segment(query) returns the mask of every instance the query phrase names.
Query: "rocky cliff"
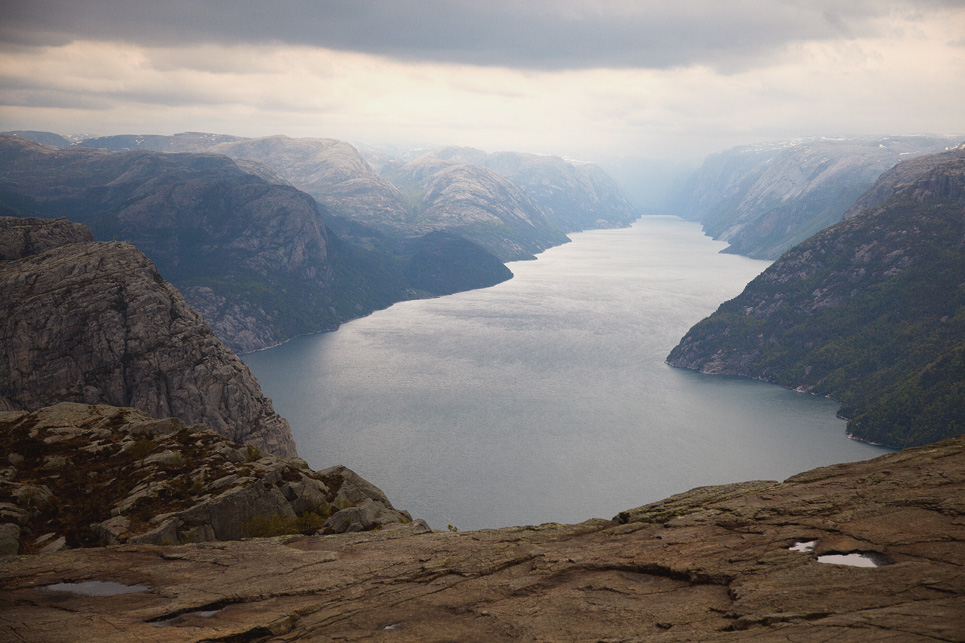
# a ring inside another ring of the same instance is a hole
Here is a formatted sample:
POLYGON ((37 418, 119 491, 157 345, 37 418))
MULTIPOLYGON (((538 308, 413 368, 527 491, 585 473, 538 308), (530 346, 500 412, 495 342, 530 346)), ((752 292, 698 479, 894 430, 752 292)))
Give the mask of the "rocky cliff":
POLYGON ((819 231, 841 220, 843 214, 875 181, 881 174, 902 160, 915 156, 943 151, 955 143, 955 139, 918 137, 890 137, 881 139, 819 139, 736 148, 710 156, 683 189, 683 216, 703 223, 708 234, 731 244, 727 251, 760 259, 774 259, 790 248, 819 231))
POLYGON ((841 414, 849 418, 848 430, 858 438, 898 446, 921 444, 965 431, 965 285, 965 150, 960 150, 904 162, 887 174, 857 203, 873 205, 793 248, 748 285, 740 296, 721 305, 716 313, 693 327, 668 357, 669 364, 707 372, 748 376, 835 398, 843 403, 841 414))
POLYGON ((4 459, 0 464, 0 544, 2 554, 50 552, 66 548, 126 543, 173 544, 226 540, 277 533, 332 533, 411 523, 410 515, 396 510, 380 490, 342 466, 314 473, 302 459, 271 456, 250 445, 241 446, 201 425, 188 426, 177 418, 156 419, 136 409, 65 402, 33 412, 0 412, 0 442, 4 459))
POLYGON ((783 482, 756 482, 701 488, 603 520, 574 525, 551 524, 462 533, 415 533, 406 529, 326 536, 290 536, 234 542, 154 546, 133 544, 0 559, 0 637, 15 641, 73 642, 79 632, 97 641, 292 641, 296 640, 489 641, 660 641, 794 641, 802 643, 928 642, 960 640, 965 629, 965 592, 961 572, 965 559, 965 437, 860 463, 835 465, 798 475, 783 482))
POLYGON ((205 423, 236 442, 253 444, 271 454, 295 455, 295 448, 287 422, 276 414, 247 367, 215 337, 211 329, 136 247, 124 242, 93 242, 87 228, 62 220, 0 218, 0 346, 0 409, 31 409, 60 401, 133 406, 156 416, 173 416, 189 423, 205 423))
POLYGON ((129 240, 150 257, 164 277, 181 289, 189 303, 200 311, 218 335, 235 350, 248 351, 273 345, 300 334, 335 329, 339 323, 406 298, 405 287, 388 262, 358 257, 327 233, 318 204, 309 196, 289 186, 269 182, 262 177, 271 175, 267 168, 252 170, 226 157, 210 154, 165 154, 141 150, 118 152, 82 148, 54 149, 14 137, 0 136, 0 203, 7 215, 63 217, 89 224, 97 240, 129 240))

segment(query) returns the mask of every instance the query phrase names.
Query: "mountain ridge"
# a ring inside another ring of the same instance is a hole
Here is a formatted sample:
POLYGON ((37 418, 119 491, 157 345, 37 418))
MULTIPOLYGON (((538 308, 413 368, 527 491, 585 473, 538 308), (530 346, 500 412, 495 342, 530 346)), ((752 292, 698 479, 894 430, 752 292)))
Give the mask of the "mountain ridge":
POLYGON ((668 356, 668 364, 706 372, 746 376, 834 398, 842 403, 841 415, 849 418, 848 431, 857 438, 899 447, 921 444, 965 431, 965 391, 962 386, 965 327, 965 228, 965 149, 900 164, 857 203, 876 203, 791 249, 747 286, 743 293, 694 326, 668 356))

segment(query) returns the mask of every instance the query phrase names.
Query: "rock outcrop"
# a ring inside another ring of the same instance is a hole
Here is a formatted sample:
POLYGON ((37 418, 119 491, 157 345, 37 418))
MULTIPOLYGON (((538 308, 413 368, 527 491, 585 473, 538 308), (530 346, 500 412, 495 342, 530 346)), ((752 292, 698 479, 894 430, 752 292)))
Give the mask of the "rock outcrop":
POLYGON ((821 230, 840 221, 844 212, 870 187, 881 174, 902 160, 943 151, 955 143, 956 139, 907 136, 878 139, 818 139, 736 148, 710 156, 683 189, 683 216, 701 222, 707 234, 731 244, 726 251, 762 259, 775 259, 787 250, 821 230))
POLYGON ((706 372, 747 376, 838 399, 843 404, 840 414, 849 419, 848 431, 861 439, 900 447, 927 443, 965 431, 965 313, 965 231, 962 224, 965 211, 965 149, 904 162, 883 177, 860 203, 875 204, 793 248, 749 284, 740 296, 721 305, 718 311, 692 328, 668 357, 668 364, 706 372))
POLYGON ((409 524, 412 517, 394 509, 382 491, 342 466, 313 473, 302 459, 271 456, 251 445, 239 446, 203 425, 188 426, 177 418, 157 419, 135 409, 101 405, 63 403, 34 412, 0 412, 0 519, 0 548, 11 554, 122 543, 167 544, 229 540, 276 533, 337 533, 409 524))
POLYGON ((296 450, 287 422, 277 414, 245 364, 216 338, 210 328, 172 285, 163 280, 153 264, 137 248, 126 242, 93 242, 86 228, 59 219, 54 221, 0 218, 0 243, 5 259, 0 261, 0 383, 0 409, 34 409, 61 401, 136 407, 157 417, 176 417, 188 423, 205 423, 236 442, 253 444, 269 453, 293 456, 296 450))
POLYGON ((0 217, 0 261, 18 259, 38 254, 46 250, 74 243, 95 241, 88 227, 81 224, 72 222, 65 218, 51 219, 0 217))
POLYGON ((405 530, 172 546, 125 545, 0 559, 0 637, 18 641, 69 642, 80 632, 98 641, 292 641, 296 640, 491 641, 682 641, 915 642, 960 640, 965 629, 965 526, 965 437, 860 463, 835 465, 776 482, 758 482, 697 489, 617 516, 576 525, 553 524, 461 533, 415 533, 405 530))

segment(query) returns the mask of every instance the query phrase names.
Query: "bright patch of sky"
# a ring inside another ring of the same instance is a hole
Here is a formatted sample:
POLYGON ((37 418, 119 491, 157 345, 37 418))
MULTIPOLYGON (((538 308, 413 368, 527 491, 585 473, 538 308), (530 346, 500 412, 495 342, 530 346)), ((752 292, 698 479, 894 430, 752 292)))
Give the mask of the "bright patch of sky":
POLYGON ((935 0, 740 0, 617 1, 613 0, 537 0, 530 2, 447 0, 284 0, 272 3, 222 0, 133 3, 126 0, 9 0, 0 5, 0 130, 30 129, 95 135, 203 131, 251 136, 276 135, 337 138, 358 144, 467 145, 490 151, 507 149, 594 159, 610 154, 692 159, 734 145, 812 136, 965 133, 965 2, 935 0))

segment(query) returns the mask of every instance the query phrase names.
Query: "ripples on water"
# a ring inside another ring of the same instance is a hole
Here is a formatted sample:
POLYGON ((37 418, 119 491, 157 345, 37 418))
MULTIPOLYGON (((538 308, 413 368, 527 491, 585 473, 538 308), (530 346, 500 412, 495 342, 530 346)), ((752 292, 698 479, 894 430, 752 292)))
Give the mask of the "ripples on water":
POLYGON ((573 242, 542 253, 536 261, 509 264, 516 277, 495 287, 436 299, 405 302, 344 325, 338 332, 300 338, 245 358, 278 411, 290 421, 300 455, 316 468, 344 463, 385 490, 395 505, 443 530, 449 523, 464 529, 609 518, 620 512, 697 486, 753 479, 779 479, 819 465, 870 458, 886 450, 847 439, 835 402, 740 378, 708 376, 668 367, 663 361, 688 328, 735 295, 769 263, 718 253, 726 245, 703 236, 698 225, 670 217, 645 217, 630 228, 573 234, 573 242))

